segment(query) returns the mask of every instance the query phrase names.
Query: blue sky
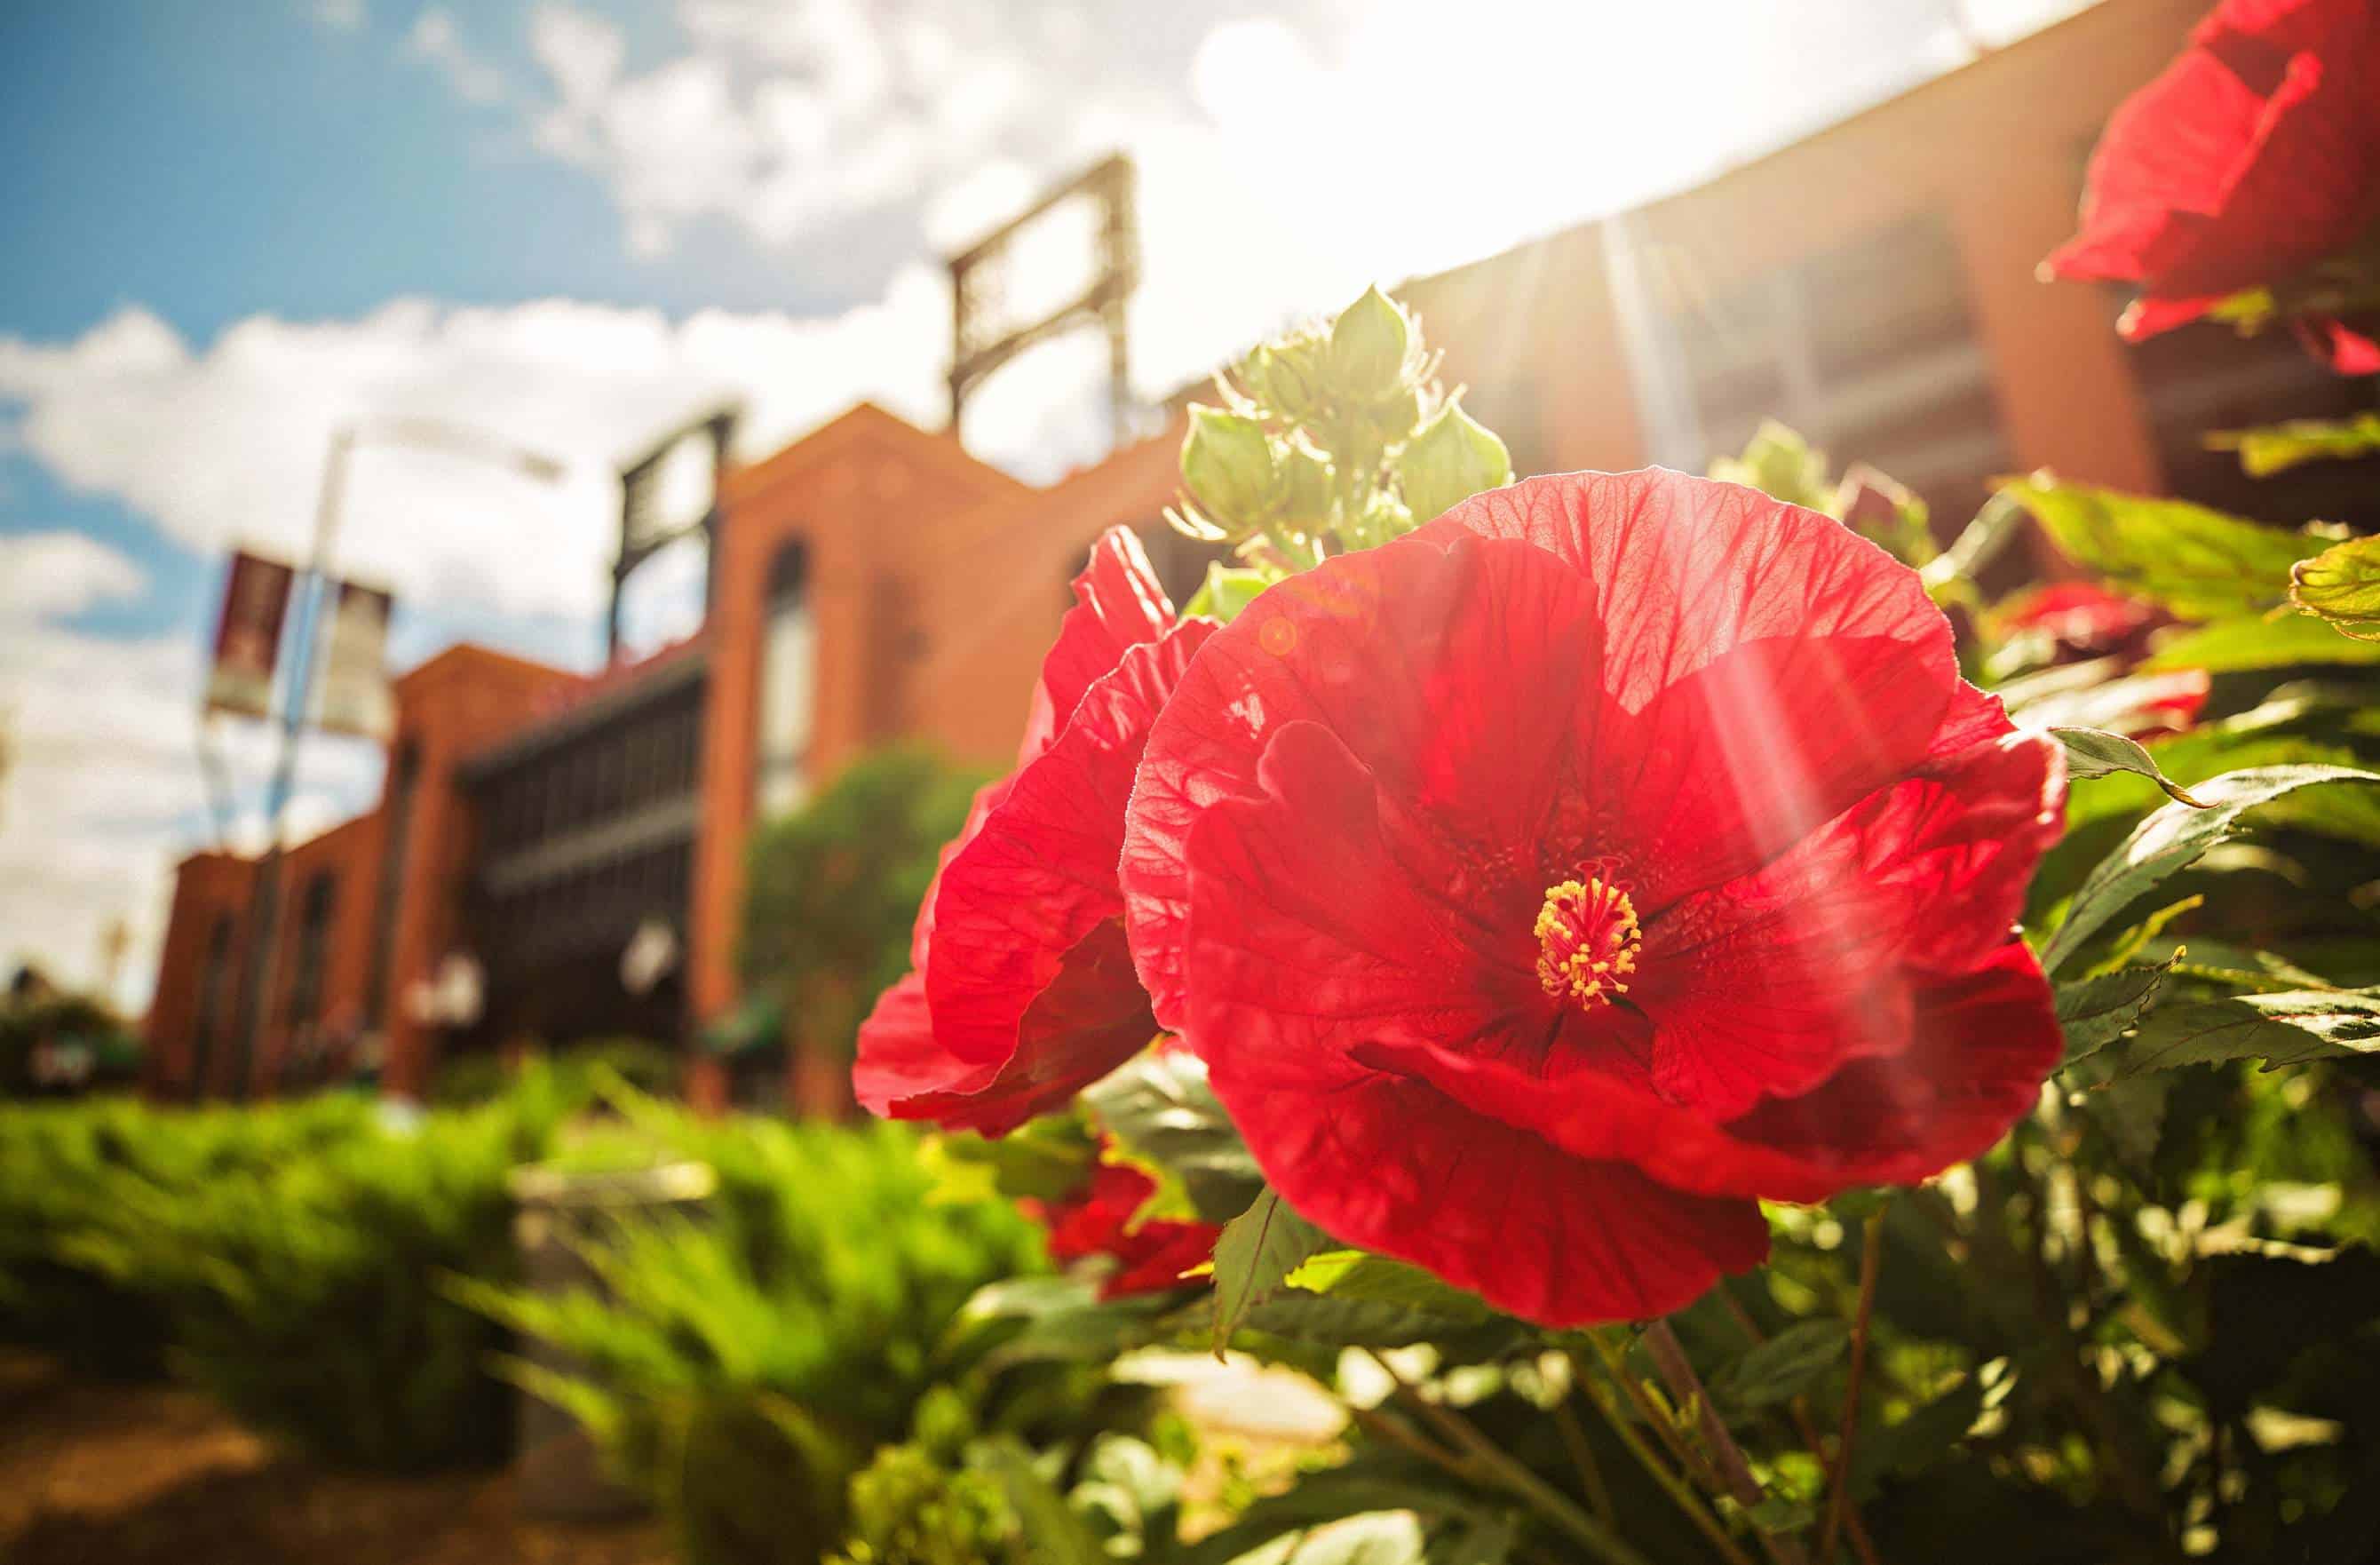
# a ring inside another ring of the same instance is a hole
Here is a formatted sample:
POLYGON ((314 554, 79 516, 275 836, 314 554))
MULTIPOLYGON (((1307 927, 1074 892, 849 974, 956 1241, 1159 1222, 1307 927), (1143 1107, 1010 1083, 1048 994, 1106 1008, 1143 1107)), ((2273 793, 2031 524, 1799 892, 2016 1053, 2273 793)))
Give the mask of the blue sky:
MULTIPOLYGON (((1431 0, 1213 0, 1162 7, 1035 0, 96 0, 0 15, 0 970, 27 956, 88 982, 106 923, 126 918, 135 940, 117 992, 144 1001, 171 860, 211 834, 191 739, 201 650, 225 548, 242 541, 295 552, 333 425, 370 413, 439 414, 568 461, 569 480, 547 490, 453 461, 382 450, 358 459, 340 552, 346 568, 396 588, 400 663, 464 635, 572 663, 593 658, 615 463, 722 395, 743 398, 756 455, 867 394, 919 421, 938 420, 949 306, 936 258, 1018 208, 1052 179, 1118 146, 1140 164, 1146 279, 1134 310, 1135 368, 1147 394, 1192 379, 1265 328, 1349 297, 1363 282, 1452 264, 1577 218, 1661 193, 1961 62, 1949 0, 1470 1, 1457 17, 1431 0), (1373 158, 1298 182, 1249 176, 1288 144, 1341 148, 1357 123, 1373 158)), ((1034 479, 1097 455, 1102 436, 1097 344, 1045 348, 1002 373, 969 428, 978 452, 1034 479)), ((311 829, 371 798, 379 759, 366 746, 312 745, 293 826, 311 829)), ((2084 0, 1963 0, 1986 38, 2013 38, 2084 0)), ((267 763, 261 734, 225 733, 236 772, 253 782, 267 763)), ((662 583, 650 616, 659 637, 689 612, 662 583)), ((1060 288, 1071 261, 1053 239, 1038 273, 1060 288)))

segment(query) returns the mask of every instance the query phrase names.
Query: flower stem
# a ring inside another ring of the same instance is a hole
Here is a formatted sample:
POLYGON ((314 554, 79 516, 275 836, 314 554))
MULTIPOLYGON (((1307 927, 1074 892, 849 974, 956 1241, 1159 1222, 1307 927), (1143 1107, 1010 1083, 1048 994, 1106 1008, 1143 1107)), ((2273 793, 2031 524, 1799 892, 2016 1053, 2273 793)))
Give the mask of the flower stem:
MULTIPOLYGON (((1645 1341, 1655 1364, 1674 1397, 1697 1410, 1697 1431, 1711 1453, 1728 1492, 1748 1512, 1766 1497, 1742 1451, 1716 1412, 1709 1396, 1667 1319, 1658 1317, 1645 1329, 1645 1341)), ((1767 1552, 1781 1565, 1804 1565, 1805 1557, 1798 1540, 1759 1530, 1755 1523, 1755 1533, 1767 1552)))
POLYGON ((1377 1352, 1366 1350, 1395 1384, 1399 1400, 1433 1424, 1471 1459, 1460 1468, 1441 1462, 1450 1470, 1475 1478, 1478 1474, 1465 1471, 1474 1464, 1490 1480, 1533 1507, 1549 1523, 1609 1565, 1650 1565, 1644 1556, 1525 1465, 1505 1452, 1458 1411, 1429 1399, 1395 1371, 1377 1352))
MULTIPOLYGON (((1693 1489, 1670 1469, 1643 1440, 1610 1390, 1600 1381, 1589 1380, 1581 1370, 1575 1355, 1572 1355, 1574 1378, 1636 1462, 1698 1529, 1730 1565, 1753 1565, 1750 1560, 1693 1489)), ((1624 1385, 1624 1370, 1614 1363, 1609 1347, 1598 1338, 1589 1336, 1606 1375, 1613 1385, 1624 1385)))
POLYGON ((1872 1318, 1881 1246, 1881 1235, 1886 1208, 1880 1205, 1865 1219, 1857 1308, 1852 1337, 1843 1406, 1834 1467, 1829 1478, 1828 1513, 1820 1539, 1820 1565, 1833 1565, 1848 1504, 1848 1484, 1859 1419, 1860 1393, 1872 1318))
POLYGON ((1551 1416, 1577 1473, 1587 1501, 1600 1521, 1610 1522, 1616 1510, 1600 1468, 1568 1398, 1567 1394, 1551 1407, 1551 1416))

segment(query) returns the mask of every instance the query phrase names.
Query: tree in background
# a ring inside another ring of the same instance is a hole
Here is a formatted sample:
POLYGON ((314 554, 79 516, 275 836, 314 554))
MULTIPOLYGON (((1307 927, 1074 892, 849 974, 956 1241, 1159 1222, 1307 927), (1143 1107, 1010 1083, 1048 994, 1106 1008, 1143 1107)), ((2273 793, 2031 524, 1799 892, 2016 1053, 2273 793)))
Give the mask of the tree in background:
POLYGON ((780 1018, 771 1037, 738 1036, 721 1040, 730 1051, 740 1052, 776 1043, 848 1062, 857 1024, 878 994, 895 981, 907 966, 912 920, 934 875, 941 848, 962 830, 973 794, 990 777, 922 746, 897 746, 862 757, 803 808, 762 827, 748 844, 738 953, 739 977, 757 1003, 745 1014, 780 1018))

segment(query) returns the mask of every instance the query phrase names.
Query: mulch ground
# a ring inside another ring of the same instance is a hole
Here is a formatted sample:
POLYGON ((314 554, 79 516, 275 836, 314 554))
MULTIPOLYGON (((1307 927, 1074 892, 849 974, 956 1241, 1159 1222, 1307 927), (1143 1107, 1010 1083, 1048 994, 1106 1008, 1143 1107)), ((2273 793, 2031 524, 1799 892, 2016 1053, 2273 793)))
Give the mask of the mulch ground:
POLYGON ((9 1565, 670 1565, 671 1556, 656 1523, 564 1524, 523 1521, 505 1474, 400 1479, 331 1471, 283 1453, 237 1426, 200 1396, 170 1387, 101 1385, 70 1379, 39 1360, 0 1360, 0 1560, 9 1565))

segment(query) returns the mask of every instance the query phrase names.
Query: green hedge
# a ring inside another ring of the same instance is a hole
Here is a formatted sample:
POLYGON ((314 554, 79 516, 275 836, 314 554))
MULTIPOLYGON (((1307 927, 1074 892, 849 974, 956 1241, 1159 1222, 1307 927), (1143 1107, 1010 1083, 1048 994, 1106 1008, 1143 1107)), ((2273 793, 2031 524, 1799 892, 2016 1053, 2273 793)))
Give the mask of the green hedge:
POLYGON ((511 1373, 592 1428, 619 1476, 651 1498, 674 1523, 687 1565, 808 1565, 843 1539, 848 1482, 884 1447, 925 1427, 948 1450, 982 1432, 1013 1432, 1038 1441, 1065 1440, 1107 1422, 1135 1423, 1146 1410, 1087 1365, 1002 1362, 997 1352, 1014 1326, 965 1317, 962 1306, 988 1282, 1045 1268, 1039 1234, 1006 1204, 934 1205, 914 1134, 891 1124, 855 1129, 757 1121, 701 1122, 650 1100, 623 1098, 635 1132, 655 1148, 710 1164, 720 1185, 702 1218, 616 1224, 582 1245, 601 1284, 556 1294, 458 1280, 455 1293, 516 1331, 552 1343, 585 1367, 571 1378, 517 1361, 511 1373))

